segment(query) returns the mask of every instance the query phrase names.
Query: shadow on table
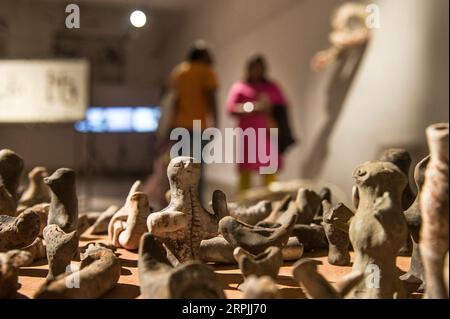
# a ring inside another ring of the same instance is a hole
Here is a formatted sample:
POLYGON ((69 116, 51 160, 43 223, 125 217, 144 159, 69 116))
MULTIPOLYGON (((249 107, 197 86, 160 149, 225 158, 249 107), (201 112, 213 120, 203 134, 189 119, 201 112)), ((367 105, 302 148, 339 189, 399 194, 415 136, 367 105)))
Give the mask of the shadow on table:
POLYGON ((106 299, 133 299, 137 298, 140 294, 140 290, 139 286, 135 285, 120 283, 118 283, 114 289, 107 293, 104 297, 106 299))
POLYGON ((19 272, 19 276, 33 277, 37 277, 46 278, 48 271, 47 269, 31 268, 20 268, 19 272))

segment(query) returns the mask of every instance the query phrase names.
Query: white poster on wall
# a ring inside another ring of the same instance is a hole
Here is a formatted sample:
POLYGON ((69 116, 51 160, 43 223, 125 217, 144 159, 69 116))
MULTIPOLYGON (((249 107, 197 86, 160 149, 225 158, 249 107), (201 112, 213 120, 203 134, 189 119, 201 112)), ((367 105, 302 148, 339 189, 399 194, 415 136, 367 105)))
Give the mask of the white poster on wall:
POLYGON ((68 122, 80 120, 84 118, 89 99, 89 63, 85 60, 0 60, 0 122, 7 123, 31 123, 54 122, 68 122))

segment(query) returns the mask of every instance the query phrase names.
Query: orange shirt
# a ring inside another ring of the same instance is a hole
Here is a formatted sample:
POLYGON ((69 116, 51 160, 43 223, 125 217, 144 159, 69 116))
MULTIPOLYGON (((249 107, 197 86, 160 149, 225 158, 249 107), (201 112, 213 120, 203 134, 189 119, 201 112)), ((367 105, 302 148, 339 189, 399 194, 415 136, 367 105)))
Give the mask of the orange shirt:
POLYGON ((189 129, 193 129, 193 120, 202 120, 202 128, 207 127, 207 117, 210 113, 206 92, 217 88, 218 84, 217 78, 211 67, 203 63, 193 62, 183 62, 175 68, 170 77, 170 84, 177 96, 177 103, 173 123, 173 127, 181 127, 189 129))

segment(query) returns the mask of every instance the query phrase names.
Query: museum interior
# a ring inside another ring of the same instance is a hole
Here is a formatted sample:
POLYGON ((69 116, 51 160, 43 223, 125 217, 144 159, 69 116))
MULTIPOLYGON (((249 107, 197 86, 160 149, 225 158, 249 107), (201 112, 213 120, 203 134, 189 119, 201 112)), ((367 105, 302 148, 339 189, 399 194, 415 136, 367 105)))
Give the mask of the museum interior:
POLYGON ((428 299, 448 299, 449 219, 448 197, 449 131, 449 1, 443 0, 0 0, 0 299, 428 299))

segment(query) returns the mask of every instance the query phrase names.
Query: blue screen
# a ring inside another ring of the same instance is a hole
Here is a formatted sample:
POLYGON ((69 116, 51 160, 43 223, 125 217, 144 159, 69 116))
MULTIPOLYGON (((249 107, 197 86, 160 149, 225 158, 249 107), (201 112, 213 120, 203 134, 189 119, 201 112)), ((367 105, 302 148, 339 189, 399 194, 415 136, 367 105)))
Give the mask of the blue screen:
POLYGON ((79 132, 85 133, 89 132, 98 133, 106 133, 121 132, 125 133, 130 132, 136 132, 140 133, 153 132, 157 130, 160 117, 161 116, 159 107, 151 107, 144 106, 140 107, 91 107, 86 110, 86 120, 75 122, 75 129, 79 132))

